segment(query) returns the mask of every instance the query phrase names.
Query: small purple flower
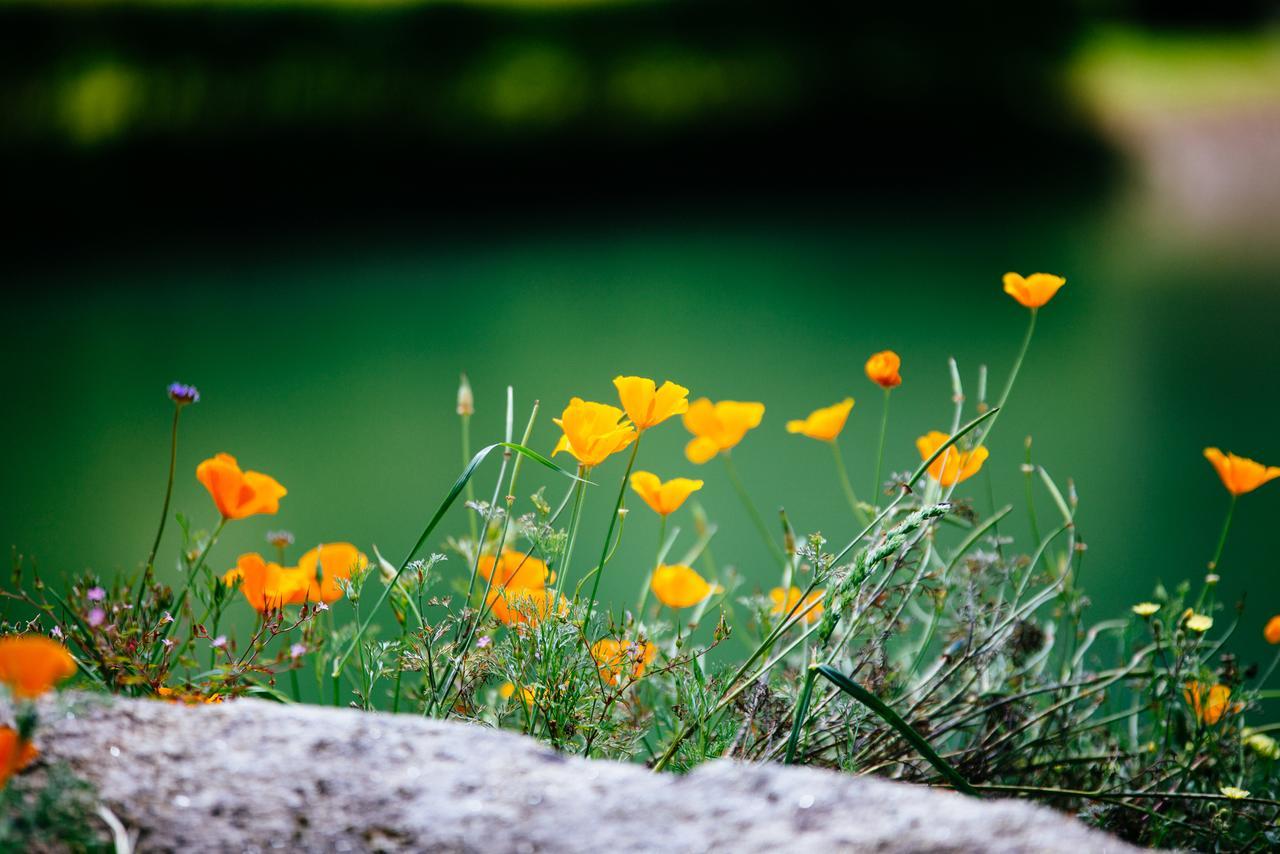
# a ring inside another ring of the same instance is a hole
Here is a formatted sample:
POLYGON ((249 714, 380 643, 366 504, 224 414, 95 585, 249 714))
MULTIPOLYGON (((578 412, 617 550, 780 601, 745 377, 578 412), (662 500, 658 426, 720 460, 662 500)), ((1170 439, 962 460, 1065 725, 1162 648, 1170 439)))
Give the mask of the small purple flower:
POLYGON ((491 637, 486 635, 481 637, 477 639, 476 644, 477 648, 486 648, 492 643, 491 637))
POLYGON ((315 607, 316 612, 326 611, 330 610, 328 604, 322 601, 317 603, 315 607))
POLYGON ((211 646, 216 649, 220 649, 226 647, 227 640, 225 635, 219 635, 211 641, 211 646))
POLYGON ((52 629, 50 633, 51 637, 58 639, 62 639, 64 636, 62 631, 60 627, 55 625, 52 629))
POLYGON ((103 601, 106 597, 106 590, 99 586, 95 586, 87 591, 86 597, 89 601, 98 602, 103 601))
POLYGON ((105 620, 106 614, 105 610, 99 607, 94 607, 89 613, 87 619, 88 625, 95 628, 101 626, 105 620))
POLYGON ((294 536, 291 531, 283 530, 276 531, 268 531, 266 535, 266 539, 268 543, 279 548, 286 547, 293 544, 295 540, 294 536))
POLYGON ((177 644, 173 639, 165 638, 160 641, 167 649, 170 649, 177 644))
POLYGON ((173 616, 167 611, 165 611, 160 621, 162 625, 174 622, 173 616))
POLYGON ((302 643, 295 643, 290 646, 290 656, 294 659, 298 659, 306 653, 307 649, 306 645, 302 643))
POLYGON ((180 407, 200 401, 200 395, 196 386, 175 382, 169 385, 167 389, 168 396, 180 407))

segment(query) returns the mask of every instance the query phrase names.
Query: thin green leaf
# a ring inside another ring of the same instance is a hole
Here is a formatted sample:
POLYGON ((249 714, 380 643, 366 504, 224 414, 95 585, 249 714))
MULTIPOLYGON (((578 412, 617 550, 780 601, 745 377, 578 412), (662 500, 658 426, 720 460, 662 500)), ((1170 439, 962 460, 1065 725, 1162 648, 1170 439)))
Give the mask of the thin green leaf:
POLYGON ((849 694, 870 709, 892 727, 906 740, 958 790, 973 797, 980 797, 979 792, 951 765, 938 755, 923 737, 894 711, 873 694, 830 665, 819 665, 817 671, 843 691, 849 694))

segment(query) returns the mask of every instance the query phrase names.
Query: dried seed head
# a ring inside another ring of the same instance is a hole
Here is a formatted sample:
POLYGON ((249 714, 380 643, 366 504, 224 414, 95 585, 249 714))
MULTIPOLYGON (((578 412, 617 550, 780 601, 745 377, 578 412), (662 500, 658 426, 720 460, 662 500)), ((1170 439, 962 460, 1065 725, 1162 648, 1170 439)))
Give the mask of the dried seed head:
POLYGON ((459 416, 469 416, 474 414, 474 398, 471 386, 465 373, 460 376, 460 382, 457 394, 457 404, 456 411, 459 416))

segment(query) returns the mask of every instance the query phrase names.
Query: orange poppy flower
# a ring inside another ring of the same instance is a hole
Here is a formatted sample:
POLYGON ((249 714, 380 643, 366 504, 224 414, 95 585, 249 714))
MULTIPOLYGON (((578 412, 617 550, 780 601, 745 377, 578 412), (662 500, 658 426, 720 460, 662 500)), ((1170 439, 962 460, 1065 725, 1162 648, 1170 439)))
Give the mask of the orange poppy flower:
POLYGON ((1066 282, 1065 278, 1051 274, 1037 273, 1024 277, 1017 273, 1010 272, 1005 274, 1003 278, 1004 291, 1024 306, 1033 309, 1043 306, 1053 298, 1056 293, 1066 282))
POLYGON ((554 591, 549 591, 544 588, 500 588, 494 587, 486 598, 486 603, 498 620, 509 626, 524 625, 535 627, 543 621, 551 613, 553 597, 556 602, 556 611, 562 616, 568 612, 569 606, 565 596, 554 591))
POLYGON ((1197 720, 1206 725, 1216 725, 1229 710, 1230 688, 1219 683, 1209 686, 1199 682, 1187 682, 1184 689, 1184 698, 1191 707, 1197 720))
POLYGON ((548 569, 544 562, 527 554, 506 548, 499 559, 491 555, 482 555, 479 561, 478 571, 486 580, 494 575, 495 565, 497 569, 497 575, 493 577, 493 586, 498 587, 542 589, 548 582, 554 582, 555 576, 548 569))
POLYGON ((1224 485, 1233 496, 1243 495, 1280 476, 1280 467, 1266 466, 1253 460, 1230 453, 1224 454, 1216 446, 1204 449, 1204 455, 1216 469, 1224 485))
POLYGON ((854 403, 853 398, 847 398, 839 403, 813 411, 808 417, 802 420, 792 420, 787 422, 786 429, 788 433, 797 434, 824 441, 834 441, 843 429, 854 403))
POLYGON ((337 583, 338 579, 349 580, 353 574, 365 571, 369 565, 368 557, 353 545, 345 542, 336 542, 322 545, 307 552, 299 559, 297 570, 306 584, 305 595, 306 600, 331 604, 344 596, 343 592, 337 583), (317 567, 321 571, 318 582, 317 567))
POLYGON ((686 412, 689 405, 687 398, 689 389, 666 380, 661 387, 657 387, 653 379, 618 376, 613 381, 624 409, 637 430, 642 431, 654 426, 671 417, 686 412))
POLYGON ((581 465, 591 467, 599 464, 612 454, 630 445, 638 435, 634 426, 625 420, 623 410, 604 404, 585 401, 575 396, 564 411, 561 418, 552 420, 564 431, 552 454, 567 451, 577 459, 581 465))
POLYGON ((663 483, 655 474, 645 471, 638 471, 631 474, 630 482, 632 489, 658 514, 666 516, 678 509, 692 493, 701 489, 704 484, 703 480, 696 480, 685 478, 675 478, 663 483))
POLYGON ((865 372, 869 379, 886 390, 894 388, 902 383, 902 378, 900 374, 901 359, 893 350, 886 350, 873 354, 866 363, 865 372))
POLYGON ((75 661, 63 645, 43 635, 25 634, 0 637, 0 682, 7 684, 15 697, 28 699, 40 696, 60 682, 72 677, 76 671, 75 661))
POLYGON ((37 749, 28 741, 22 739, 17 731, 7 726, 0 726, 0 790, 6 785, 9 778, 32 762, 38 754, 37 749))
POLYGON ((819 589, 812 592, 800 602, 802 592, 800 588, 793 586, 786 592, 780 587, 775 587, 769 592, 769 596, 773 603, 770 613, 774 615, 784 616, 792 613, 794 609, 797 614, 814 605, 805 615, 802 619, 807 623, 812 623, 818 620, 822 614, 824 609, 820 603, 825 594, 824 590, 819 589))
MULTIPOLYGON (((951 486, 967 479, 978 472, 990 453, 983 445, 966 451, 961 451, 953 444, 929 466, 928 474, 943 486, 951 486)), ((948 441, 949 435, 939 431, 932 431, 918 438, 916 444, 922 460, 926 460, 948 441)))
POLYGON ((207 489, 224 519, 239 519, 258 514, 275 514, 278 510, 280 498, 287 494, 287 490, 272 477, 255 471, 242 472, 234 456, 220 452, 214 457, 201 462, 196 469, 197 478, 207 489))
POLYGON ((757 427, 761 422, 765 410, 764 403, 754 402, 722 401, 713 404, 707 397, 692 402, 683 417, 684 426, 696 437, 686 445, 686 457, 695 464, 705 463, 718 453, 735 447, 750 429, 757 427))
POLYGON ((1267 642, 1273 645, 1280 644, 1280 615, 1272 617, 1267 623, 1264 629, 1264 636, 1267 642))
POLYGON ((662 603, 674 609, 686 608, 700 603, 719 589, 718 585, 714 586, 708 583, 699 573, 686 565, 661 565, 656 568, 651 581, 651 589, 662 603))
POLYGON ((656 646, 648 642, 638 642, 627 640, 601 639, 591 646, 591 654, 598 664, 601 676, 607 684, 614 686, 618 685, 624 672, 636 679, 642 677, 647 667, 655 658, 657 651, 656 646))
POLYGON ((301 604, 306 601, 309 580, 296 568, 285 568, 274 562, 267 562, 259 553, 247 553, 239 556, 236 567, 224 573, 222 577, 224 584, 231 587, 239 582, 239 589, 251 606, 259 612, 271 611, 289 604, 301 604))

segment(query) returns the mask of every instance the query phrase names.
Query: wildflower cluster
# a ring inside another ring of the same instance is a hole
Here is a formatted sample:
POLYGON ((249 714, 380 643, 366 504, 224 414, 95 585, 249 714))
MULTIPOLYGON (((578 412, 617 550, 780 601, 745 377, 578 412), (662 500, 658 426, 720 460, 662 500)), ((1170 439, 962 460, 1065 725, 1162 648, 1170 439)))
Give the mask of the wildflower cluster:
MULTIPOLYGON (((959 491, 987 470, 990 436, 1028 352, 1038 313, 1066 283, 1059 275, 1008 273, 1003 290, 1029 311, 1027 334, 998 399, 987 401, 984 365, 975 407, 968 409, 959 366, 951 362, 952 408, 914 441, 920 458, 882 482, 890 399, 903 384, 901 357, 887 349, 866 360, 865 378, 882 391, 878 449, 859 458, 873 489, 859 500, 840 440, 856 404, 852 395, 785 422, 785 432, 829 446, 835 483, 849 508, 839 539, 798 535, 785 510, 772 525, 762 516, 733 462, 754 430, 766 429, 764 402, 694 398, 682 384, 629 375, 612 380, 616 402, 573 397, 550 423, 559 431, 549 456, 533 449, 540 407, 532 406, 524 429, 473 453, 469 435, 477 397, 464 375, 456 395, 465 467, 400 564, 348 542, 323 542, 289 562, 292 533, 269 531, 270 558, 255 552, 209 562, 225 524, 278 513, 288 492, 274 479, 219 453, 195 467, 216 511, 211 532, 195 531, 181 515, 182 544, 172 573, 154 566, 168 515, 173 466, 152 553, 135 578, 74 580, 63 596, 39 579, 16 582, 4 600, 30 613, 3 644, 43 644, 49 658, 24 654, 19 671, 0 653, 0 676, 20 698, 70 674, 73 655, 86 687, 195 704, 257 694, 469 720, 519 730, 567 752, 636 760, 658 769, 686 769, 717 757, 810 764, 955 788, 974 796, 1022 795, 1053 803, 1138 842, 1170 846, 1211 844, 1225 833, 1240 847, 1278 845, 1272 784, 1280 746, 1253 717, 1280 654, 1262 674, 1222 650, 1242 611, 1229 616, 1214 595, 1235 502, 1280 471, 1210 447, 1205 453, 1232 497, 1225 525, 1201 587, 1158 588, 1128 613, 1092 623, 1078 577, 1086 546, 1077 523, 1077 490, 1025 457, 1028 547, 1019 551, 1006 532, 1013 505, 979 508, 959 491), (760 539, 759 563, 772 568, 760 589, 711 556, 716 527, 698 498, 706 483, 721 476, 732 486, 760 539), (689 432, 684 459, 637 462, 647 432, 680 424, 689 432), (596 490, 607 490, 608 533, 585 557, 578 550, 583 514, 596 490), (657 516, 658 541, 635 547, 625 535, 629 497, 657 516), (606 572, 637 592, 634 604, 610 606, 596 598, 606 572), (256 621, 252 635, 223 634, 221 619, 233 607, 256 621), (467 508, 467 532, 447 537, 438 530, 454 505, 467 508), (727 667, 708 654, 734 635, 747 652, 727 667), (553 474, 521 503, 522 476, 532 466, 553 474), (1047 496, 1055 511, 1053 526, 1041 532, 1034 496, 1047 496), (475 488, 497 464, 488 501, 475 488), (680 468, 717 461, 701 479, 680 468), (304 691, 300 675, 309 667, 315 682, 304 691), (435 541, 442 551, 418 558, 435 541)), ((29 731, 0 734, 0 759, 10 775, 29 762, 29 731)), ((200 399, 194 388, 175 384, 171 459, 176 459, 178 412, 200 399)), ((1280 614, 1262 628, 1268 642, 1280 645, 1280 614)), ((506 424, 517 423, 509 390, 506 424)))

